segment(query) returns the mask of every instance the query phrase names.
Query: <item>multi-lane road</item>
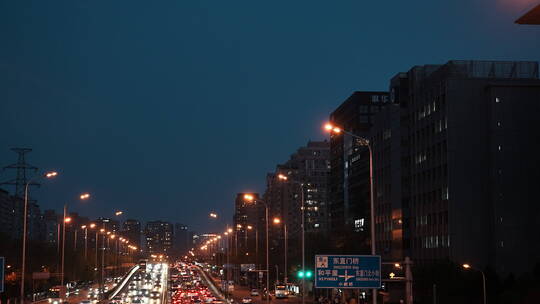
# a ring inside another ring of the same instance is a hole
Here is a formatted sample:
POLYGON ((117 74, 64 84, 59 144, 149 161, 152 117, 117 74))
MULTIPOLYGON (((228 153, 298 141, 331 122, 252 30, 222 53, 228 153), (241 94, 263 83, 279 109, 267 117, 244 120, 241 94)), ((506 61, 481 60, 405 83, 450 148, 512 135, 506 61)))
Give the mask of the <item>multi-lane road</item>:
POLYGON ((120 285, 109 296, 109 301, 115 303, 121 304, 125 303, 132 304, 167 304, 168 290, 169 266, 165 263, 147 263, 145 267, 141 267, 133 271, 127 276, 125 280, 119 283, 120 285))

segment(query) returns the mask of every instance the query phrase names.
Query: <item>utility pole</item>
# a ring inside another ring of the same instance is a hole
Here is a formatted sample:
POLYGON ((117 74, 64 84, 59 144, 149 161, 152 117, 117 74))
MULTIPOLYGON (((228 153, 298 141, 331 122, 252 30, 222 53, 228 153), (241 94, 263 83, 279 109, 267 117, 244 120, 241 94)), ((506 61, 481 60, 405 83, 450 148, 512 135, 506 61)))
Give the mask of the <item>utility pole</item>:
POLYGON ((412 286, 413 282, 412 269, 411 271, 412 262, 410 258, 409 257, 405 257, 405 263, 404 261, 405 266, 405 270, 406 290, 406 304, 413 304, 413 293, 412 286))

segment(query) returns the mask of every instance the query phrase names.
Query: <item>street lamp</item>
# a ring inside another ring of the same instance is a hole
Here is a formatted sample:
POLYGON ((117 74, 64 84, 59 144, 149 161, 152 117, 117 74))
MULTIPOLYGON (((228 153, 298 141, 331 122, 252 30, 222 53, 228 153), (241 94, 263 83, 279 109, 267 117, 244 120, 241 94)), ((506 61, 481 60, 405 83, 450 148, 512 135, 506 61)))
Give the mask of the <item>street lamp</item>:
POLYGON ((463 264, 462 267, 466 270, 475 270, 481 273, 482 274, 483 286, 483 303, 485 304, 487 303, 486 298, 486 281, 484 272, 482 270, 475 268, 474 268, 469 264, 463 264))
POLYGON ((217 218, 218 217, 217 213, 212 212, 208 215, 212 218, 217 218))
POLYGON ((50 179, 54 178, 59 174, 55 171, 50 171, 42 175, 38 175, 28 181, 25 185, 24 201, 23 224, 23 232, 22 255, 22 265, 20 295, 21 299, 21 303, 24 304, 24 288, 25 276, 26 248, 27 228, 28 206, 28 193, 29 187, 36 179, 40 178, 45 178, 50 179))
MULTIPOLYGON (((269 244, 268 223, 269 219, 268 218, 268 205, 264 202, 263 202, 265 209, 265 216, 266 244, 266 299, 268 304, 270 301, 270 297, 269 299, 270 294, 269 283, 269 244)), ((249 194, 244 194, 244 201, 252 203, 260 202, 262 201, 257 201, 253 195, 249 194)))
MULTIPOLYGON (((370 166, 369 164, 370 184, 370 219, 371 241, 371 254, 374 255, 376 254, 375 227, 375 216, 374 193, 373 170, 373 153, 371 144, 369 139, 365 138, 344 130, 330 123, 326 123, 324 127, 325 130, 330 133, 339 134, 343 133, 348 135, 356 139, 359 144, 368 148, 369 154, 370 166)), ((377 303, 377 289, 372 289, 372 303, 375 304, 377 303)))
MULTIPOLYGON (((258 241, 258 228, 250 225, 248 225, 247 228, 249 230, 255 229, 255 256, 256 268, 257 270, 259 266, 258 261, 258 241)), ((246 242, 247 244, 247 239, 246 242)))
MULTIPOLYGON (((291 180, 290 182, 298 184, 300 186, 301 198, 301 234, 302 254, 302 273, 305 273, 305 209, 304 183, 297 181, 291 180)), ((302 279, 302 304, 305 304, 305 279, 302 279)), ((289 177, 283 174, 278 174, 278 179, 284 181, 289 181, 289 177)))
MULTIPOLYGON (((285 222, 283 222, 284 232, 284 253, 285 257, 284 262, 284 283, 286 286, 288 279, 288 274, 287 261, 287 257, 288 249, 287 251, 288 244, 287 240, 288 236, 287 230, 287 226, 285 222)), ((274 218, 273 221, 274 224, 278 225, 281 223, 281 219, 279 218, 274 218)))
MULTIPOLYGON (((71 218, 67 216, 67 204, 65 204, 64 207, 63 213, 63 217, 62 246, 61 267, 61 285, 64 286, 64 276, 65 256, 65 234, 66 224, 70 223, 71 222, 71 218)), ((80 200, 86 200, 90 198, 90 194, 88 193, 84 193, 79 196, 80 200)))

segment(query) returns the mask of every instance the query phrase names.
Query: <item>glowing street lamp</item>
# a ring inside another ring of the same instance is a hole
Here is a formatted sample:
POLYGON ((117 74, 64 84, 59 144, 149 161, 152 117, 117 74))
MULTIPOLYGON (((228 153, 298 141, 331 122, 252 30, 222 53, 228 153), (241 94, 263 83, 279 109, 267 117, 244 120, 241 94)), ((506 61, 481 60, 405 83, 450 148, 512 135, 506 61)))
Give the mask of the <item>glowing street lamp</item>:
MULTIPOLYGON (((284 276, 284 283, 287 284, 288 276, 287 257, 287 252, 288 252, 287 248, 288 244, 287 240, 288 236, 287 230, 287 226, 285 222, 283 222, 284 232, 284 269, 285 267, 284 276)), ((273 223, 276 225, 277 225, 281 224, 282 220, 280 218, 276 217, 273 219, 273 223)), ((304 270, 301 271, 304 272, 304 270)))
POLYGON ((29 187, 36 179, 41 178, 45 178, 50 179, 55 178, 59 173, 55 171, 49 171, 42 175, 37 175, 29 180, 25 185, 24 189, 24 202, 23 225, 23 232, 22 255, 22 265, 20 291, 20 295, 21 303, 24 304, 24 293, 26 265, 26 253, 27 231, 28 205, 28 193, 29 187))
POLYGON ((218 217, 217 213, 212 212, 208 215, 212 218, 217 218, 218 217))
MULTIPOLYGON (((66 224, 70 223, 72 220, 71 218, 67 216, 67 204, 64 204, 63 217, 63 221, 62 242, 62 246, 61 267, 61 285, 64 286, 64 276, 65 256, 65 228, 66 224)), ((86 200, 90 198, 90 194, 88 193, 84 193, 79 195, 80 200, 86 200)))
POLYGON ((117 216, 119 216, 123 214, 123 211, 116 211, 115 214, 117 216))
MULTIPOLYGON (((267 291, 266 298, 267 304, 271 303, 270 302, 270 297, 269 293, 270 289, 269 282, 269 245, 268 224, 269 226, 268 206, 265 202, 259 201, 256 202, 260 202, 264 203, 265 209, 265 216, 266 244, 266 286, 266 293, 267 291)), ((255 203, 256 201, 255 198, 252 194, 244 194, 244 199, 246 203, 255 203)))
MULTIPOLYGON (((366 138, 347 131, 329 122, 324 125, 324 129, 328 132, 338 135, 342 133, 346 134, 354 138, 357 143, 368 148, 369 154, 370 190, 370 215, 371 249, 371 255, 375 255, 376 253, 375 223, 375 216, 374 193, 373 170, 373 153, 371 144, 369 139, 366 138)), ((372 303, 375 304, 377 303, 377 289, 372 289, 372 303)))
POLYGON ((474 270, 478 271, 482 274, 483 286, 483 303, 486 304, 486 281, 484 272, 482 270, 474 268, 469 264, 465 263, 466 264, 462 264, 462 268, 463 268, 466 270, 474 270))

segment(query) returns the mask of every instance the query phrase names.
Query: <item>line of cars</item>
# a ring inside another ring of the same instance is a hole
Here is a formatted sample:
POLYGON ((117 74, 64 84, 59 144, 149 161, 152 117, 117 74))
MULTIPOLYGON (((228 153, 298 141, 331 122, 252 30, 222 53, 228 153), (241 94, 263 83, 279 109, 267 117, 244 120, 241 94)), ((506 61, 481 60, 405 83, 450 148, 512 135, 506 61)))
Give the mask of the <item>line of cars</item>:
POLYGON ((224 302, 215 295, 203 281, 196 270, 195 266, 181 262, 171 269, 171 278, 170 282, 171 290, 171 304, 224 304, 224 302))
POLYGON ((134 275, 132 280, 127 287, 127 292, 122 293, 114 298, 112 304, 120 304, 124 303, 139 304, 146 304, 158 301, 162 297, 163 289, 163 280, 166 279, 167 273, 167 265, 160 263, 152 264, 146 264, 146 268, 140 271, 134 275))

